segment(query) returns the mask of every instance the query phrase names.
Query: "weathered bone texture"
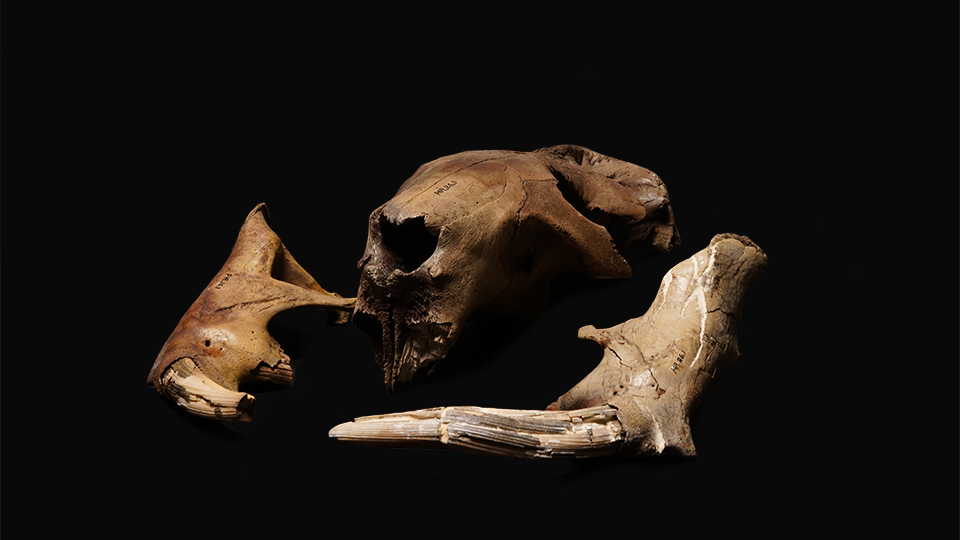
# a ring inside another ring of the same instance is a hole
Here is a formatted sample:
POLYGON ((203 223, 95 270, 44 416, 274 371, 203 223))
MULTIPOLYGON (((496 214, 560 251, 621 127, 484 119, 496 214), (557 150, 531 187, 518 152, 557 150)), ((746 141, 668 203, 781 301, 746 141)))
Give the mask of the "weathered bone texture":
POLYGON ((262 203, 249 212, 230 256, 222 268, 183 317, 161 350, 146 381, 162 395, 175 401, 189 412, 202 417, 225 420, 250 421, 256 404, 254 396, 238 391, 240 385, 255 381, 289 385, 293 378, 290 360, 266 329, 270 319, 279 312, 298 307, 317 307, 329 310, 331 323, 342 324, 347 321, 356 301, 324 290, 295 260, 269 226, 267 207, 262 203))
POLYGON ((633 275, 624 255, 668 252, 680 243, 665 186, 657 175, 646 169, 575 146, 558 146, 527 153, 510 151, 472 151, 441 158, 424 165, 401 186, 396 196, 370 215, 367 247, 359 264, 361 277, 354 323, 373 340, 376 360, 384 371, 387 392, 397 393, 431 370, 447 355, 471 314, 531 318, 546 304, 549 283, 556 274, 573 269, 597 278, 625 278, 633 275))
POLYGON ((768 263, 765 254, 748 238, 730 234, 716 235, 709 246, 667 272, 651 308, 641 317, 602 331, 588 325, 580 330, 579 337, 592 340, 606 347, 600 366, 545 411, 516 411, 470 407, 450 407, 359 418, 331 429, 330 437, 363 444, 433 448, 452 447, 470 451, 536 458, 567 457, 680 455, 695 456, 688 420, 716 374, 729 366, 738 358, 737 327, 746 290, 768 263))

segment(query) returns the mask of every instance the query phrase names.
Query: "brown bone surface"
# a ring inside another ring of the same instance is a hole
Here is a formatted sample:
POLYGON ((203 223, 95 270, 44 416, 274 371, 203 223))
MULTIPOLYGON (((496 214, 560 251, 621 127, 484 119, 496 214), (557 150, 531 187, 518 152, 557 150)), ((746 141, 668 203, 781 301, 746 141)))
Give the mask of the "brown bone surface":
POLYGON ((688 420, 715 376, 738 359, 737 328, 746 291, 767 264, 766 255, 748 238, 730 234, 716 235, 708 247, 671 269, 663 279, 654 303, 643 316, 602 331, 590 326, 580 329, 579 337, 595 341, 605 348, 601 365, 544 411, 524 411, 470 407, 448 407, 361 418, 334 428, 329 435, 345 441, 367 444, 437 448, 452 447, 464 450, 534 458, 602 456, 616 454, 623 457, 671 454, 689 456, 696 455, 688 420))
POLYGON ((260 204, 249 213, 226 263, 183 317, 161 350, 146 381, 165 397, 174 400, 189 412, 202 417, 230 420, 249 421, 254 411, 255 397, 238 391, 240 385, 256 381, 289 384, 293 377, 290 360, 267 330, 267 323, 279 312, 298 307, 315 307, 330 310, 331 321, 340 324, 346 322, 355 301, 324 290, 295 260, 270 227, 266 205, 260 204))
POLYGON ((401 186, 396 196, 370 215, 367 247, 360 263, 361 279, 353 322, 373 340, 376 360, 384 371, 386 388, 391 394, 403 390, 421 376, 430 372, 454 345, 467 319, 474 313, 523 318, 536 314, 546 302, 549 282, 562 271, 580 271, 596 278, 627 278, 633 272, 624 255, 668 252, 680 243, 664 183, 652 171, 569 144, 528 152, 500 151, 470 151, 442 158, 424 165, 401 186))

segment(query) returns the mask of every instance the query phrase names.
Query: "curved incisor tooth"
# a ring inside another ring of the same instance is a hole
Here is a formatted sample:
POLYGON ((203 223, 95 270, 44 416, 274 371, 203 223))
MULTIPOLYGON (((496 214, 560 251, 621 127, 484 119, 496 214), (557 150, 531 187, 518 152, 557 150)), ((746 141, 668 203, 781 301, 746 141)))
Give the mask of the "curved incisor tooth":
POLYGON ((345 441, 368 445, 425 448, 453 447, 467 451, 532 458, 577 457, 593 457, 613 454, 619 449, 623 434, 615 409, 607 405, 577 410, 559 411, 514 410, 474 407, 446 407, 392 414, 363 417, 337 426, 329 432, 329 436, 345 441))
POLYGON ((250 394, 228 390, 204 375, 192 359, 185 357, 173 363, 165 372, 161 380, 163 390, 180 406, 185 408, 193 414, 206 418, 223 420, 249 422, 252 418, 256 401, 250 394))

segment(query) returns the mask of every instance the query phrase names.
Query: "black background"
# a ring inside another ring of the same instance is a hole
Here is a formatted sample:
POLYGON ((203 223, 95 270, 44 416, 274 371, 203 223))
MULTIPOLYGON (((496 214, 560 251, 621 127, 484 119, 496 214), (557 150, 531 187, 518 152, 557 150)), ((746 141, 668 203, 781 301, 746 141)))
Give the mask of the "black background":
POLYGON ((26 147, 8 178, 38 190, 16 205, 29 224, 52 222, 27 249, 6 231, 7 305, 22 282, 39 289, 44 306, 6 333, 4 371, 4 524, 28 522, 37 530, 88 530, 113 535, 299 534, 439 531, 443 535, 564 532, 585 525, 597 535, 690 535, 723 531, 748 536, 932 529, 944 516, 956 524, 956 325, 940 333, 943 317, 906 332, 918 312, 892 307, 892 301, 915 295, 944 298, 929 269, 956 269, 955 204, 946 252, 918 248, 917 241, 939 235, 924 207, 957 194, 956 169, 940 175, 923 164, 956 153, 956 115, 930 114, 927 101, 907 92, 956 88, 956 58, 945 71, 929 70, 910 60, 943 44, 925 40, 906 53, 888 39, 888 19, 862 14, 765 13, 759 26, 753 13, 718 10, 671 17, 588 10, 530 16, 477 13, 430 22, 417 13, 112 13, 119 21, 45 48, 52 67, 24 61, 19 130, 5 129, 7 157, 26 147), (293 359, 297 378, 290 388, 260 393, 253 423, 215 423, 187 416, 144 384, 155 356, 179 319, 226 260, 244 218, 257 203, 267 202, 275 230, 300 264, 328 289, 350 297, 356 289, 368 218, 422 163, 463 150, 536 148, 573 143, 651 169, 666 181, 682 242, 674 253, 637 263, 630 280, 598 282, 575 276, 558 277, 548 310, 528 326, 485 325, 470 328, 432 378, 405 394, 387 396, 369 339, 352 325, 328 327, 324 311, 294 311, 277 316, 270 330, 293 359), (748 292, 739 331, 741 358, 711 388, 691 424, 699 456, 692 459, 533 461, 442 451, 393 450, 344 444, 326 437, 329 428, 358 416, 448 405, 542 408, 573 386, 601 360, 601 347, 575 338, 580 326, 610 327, 645 313, 665 272, 726 231, 748 236, 766 252, 771 263, 748 292), (10 360, 24 346, 35 363, 10 360), (948 398, 946 420, 931 401, 948 398), (928 373, 931 355, 942 359, 935 374, 928 373))

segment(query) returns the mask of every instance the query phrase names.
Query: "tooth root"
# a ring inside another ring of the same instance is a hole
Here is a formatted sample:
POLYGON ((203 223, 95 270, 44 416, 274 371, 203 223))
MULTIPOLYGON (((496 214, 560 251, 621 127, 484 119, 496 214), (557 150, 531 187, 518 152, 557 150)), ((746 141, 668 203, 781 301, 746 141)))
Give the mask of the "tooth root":
POLYGON ((450 447, 473 452, 531 458, 595 457, 613 454, 619 450, 623 435, 622 427, 616 416, 616 410, 608 405, 568 411, 543 411, 498 409, 474 407, 447 407, 392 414, 363 417, 337 426, 329 432, 329 436, 345 441, 367 445, 424 448, 439 448, 450 447))
POLYGON ((171 364, 161 379, 162 391, 191 413, 206 418, 233 421, 252 421, 256 401, 254 397, 246 393, 233 391, 225 388, 204 375, 190 357, 184 357, 171 364))

